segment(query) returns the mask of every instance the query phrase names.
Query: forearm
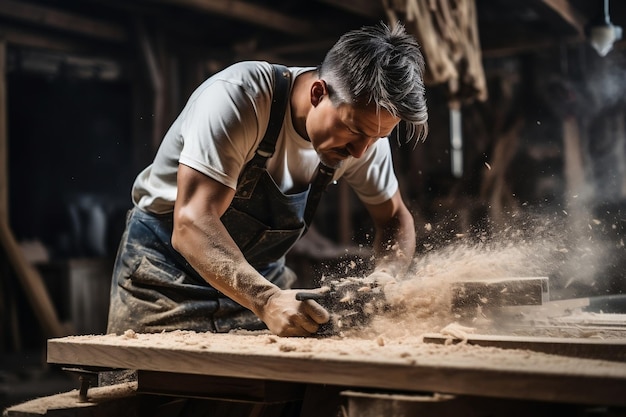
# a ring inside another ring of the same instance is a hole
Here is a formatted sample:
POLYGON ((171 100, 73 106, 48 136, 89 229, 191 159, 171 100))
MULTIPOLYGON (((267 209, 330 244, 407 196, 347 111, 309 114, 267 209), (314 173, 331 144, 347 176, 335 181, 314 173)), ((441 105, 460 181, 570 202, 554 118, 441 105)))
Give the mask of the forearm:
POLYGON ((176 220, 172 238, 172 245, 208 283, 228 297, 259 315, 270 297, 280 289, 267 280, 249 264, 219 219, 206 216, 201 219, 192 222, 180 217, 176 220))
POLYGON ((408 210, 406 208, 398 211, 386 224, 380 225, 376 228, 375 237, 373 247, 375 255, 375 270, 385 272, 394 277, 404 273, 409 266, 414 255, 416 238, 413 218, 408 210))

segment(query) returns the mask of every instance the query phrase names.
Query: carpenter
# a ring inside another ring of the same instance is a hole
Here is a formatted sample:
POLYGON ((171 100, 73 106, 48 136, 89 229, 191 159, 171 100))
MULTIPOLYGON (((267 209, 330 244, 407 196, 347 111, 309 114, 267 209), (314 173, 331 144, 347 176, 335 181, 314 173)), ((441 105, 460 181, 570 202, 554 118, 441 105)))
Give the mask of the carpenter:
POLYGON ((133 209, 129 211, 114 267, 107 332, 120 334, 129 329, 143 333, 181 329, 224 333, 234 329, 268 329, 278 336, 309 336, 330 319, 327 311, 313 300, 298 301, 291 286, 295 275, 285 264, 285 255, 308 228, 326 183, 343 177, 366 207, 375 225, 375 265, 370 279, 388 280, 405 271, 416 250, 413 218, 401 196, 393 168, 389 138, 402 121, 407 137, 398 138, 404 146, 424 139, 427 133, 427 110, 423 78, 424 62, 418 43, 399 23, 391 26, 382 23, 348 32, 330 49, 319 67, 286 67, 259 61, 238 62, 211 76, 196 89, 164 137, 153 162, 138 174, 132 188, 133 209))

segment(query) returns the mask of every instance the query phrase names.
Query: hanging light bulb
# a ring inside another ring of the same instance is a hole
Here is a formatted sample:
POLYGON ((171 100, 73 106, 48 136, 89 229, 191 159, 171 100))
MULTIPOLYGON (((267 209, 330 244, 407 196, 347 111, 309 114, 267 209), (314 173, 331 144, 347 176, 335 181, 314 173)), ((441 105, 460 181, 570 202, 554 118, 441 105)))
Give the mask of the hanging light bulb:
POLYGON ((587 29, 587 36, 591 45, 600 56, 604 57, 612 49, 614 42, 622 38, 622 27, 611 24, 609 13, 609 0, 603 0, 604 4, 603 15, 603 19, 591 23, 587 29))

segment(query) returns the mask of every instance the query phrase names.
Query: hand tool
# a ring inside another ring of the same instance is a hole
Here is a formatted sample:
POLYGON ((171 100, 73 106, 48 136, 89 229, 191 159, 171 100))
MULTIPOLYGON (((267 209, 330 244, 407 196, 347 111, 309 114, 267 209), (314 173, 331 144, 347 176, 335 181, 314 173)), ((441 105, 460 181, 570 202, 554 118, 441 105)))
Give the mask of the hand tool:
MULTIPOLYGON (((394 307, 386 298, 383 286, 374 281, 364 278, 349 277, 332 280, 319 291, 301 291, 296 293, 296 300, 315 300, 328 310, 331 316, 330 321, 320 327, 318 334, 337 334, 343 329, 352 329, 367 326, 374 316, 390 310, 394 307)), ((548 277, 515 277, 509 278, 473 280, 450 282, 450 312, 460 319, 475 317, 478 310, 484 314, 493 309, 506 306, 539 305, 549 300, 548 277)), ((402 285, 401 281, 394 285, 402 285)))
POLYGON ((330 321, 320 327, 318 334, 336 334, 343 329, 351 329, 357 327, 362 327, 368 324, 373 315, 380 313, 389 307, 381 287, 376 282, 367 280, 363 278, 349 277, 331 281, 318 292, 304 290, 296 293, 296 299, 300 301, 309 300, 315 300, 328 310, 331 316, 330 321))

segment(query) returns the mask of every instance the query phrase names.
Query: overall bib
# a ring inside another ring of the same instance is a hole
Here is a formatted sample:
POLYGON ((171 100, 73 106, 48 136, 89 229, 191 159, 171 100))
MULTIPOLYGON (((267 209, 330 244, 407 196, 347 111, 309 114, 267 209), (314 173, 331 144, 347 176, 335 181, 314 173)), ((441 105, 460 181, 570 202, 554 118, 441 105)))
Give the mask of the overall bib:
MULTIPOLYGON (((237 328, 253 330, 264 329, 265 325, 250 311, 220 293, 206 282, 171 245, 173 214, 155 215, 134 208, 129 213, 114 268, 107 332, 120 334, 129 329, 142 333, 178 330, 225 332, 237 328)), ((320 165, 309 188, 300 193, 286 195, 278 188, 265 167, 267 159, 272 156, 283 121, 288 97, 290 74, 284 67, 275 66, 276 87, 267 131, 252 160, 247 163, 240 176, 235 196, 221 220, 249 263, 267 279, 283 289, 288 288, 295 279, 294 274, 285 265, 285 255, 306 231, 322 193, 332 179, 334 171, 320 165)))

